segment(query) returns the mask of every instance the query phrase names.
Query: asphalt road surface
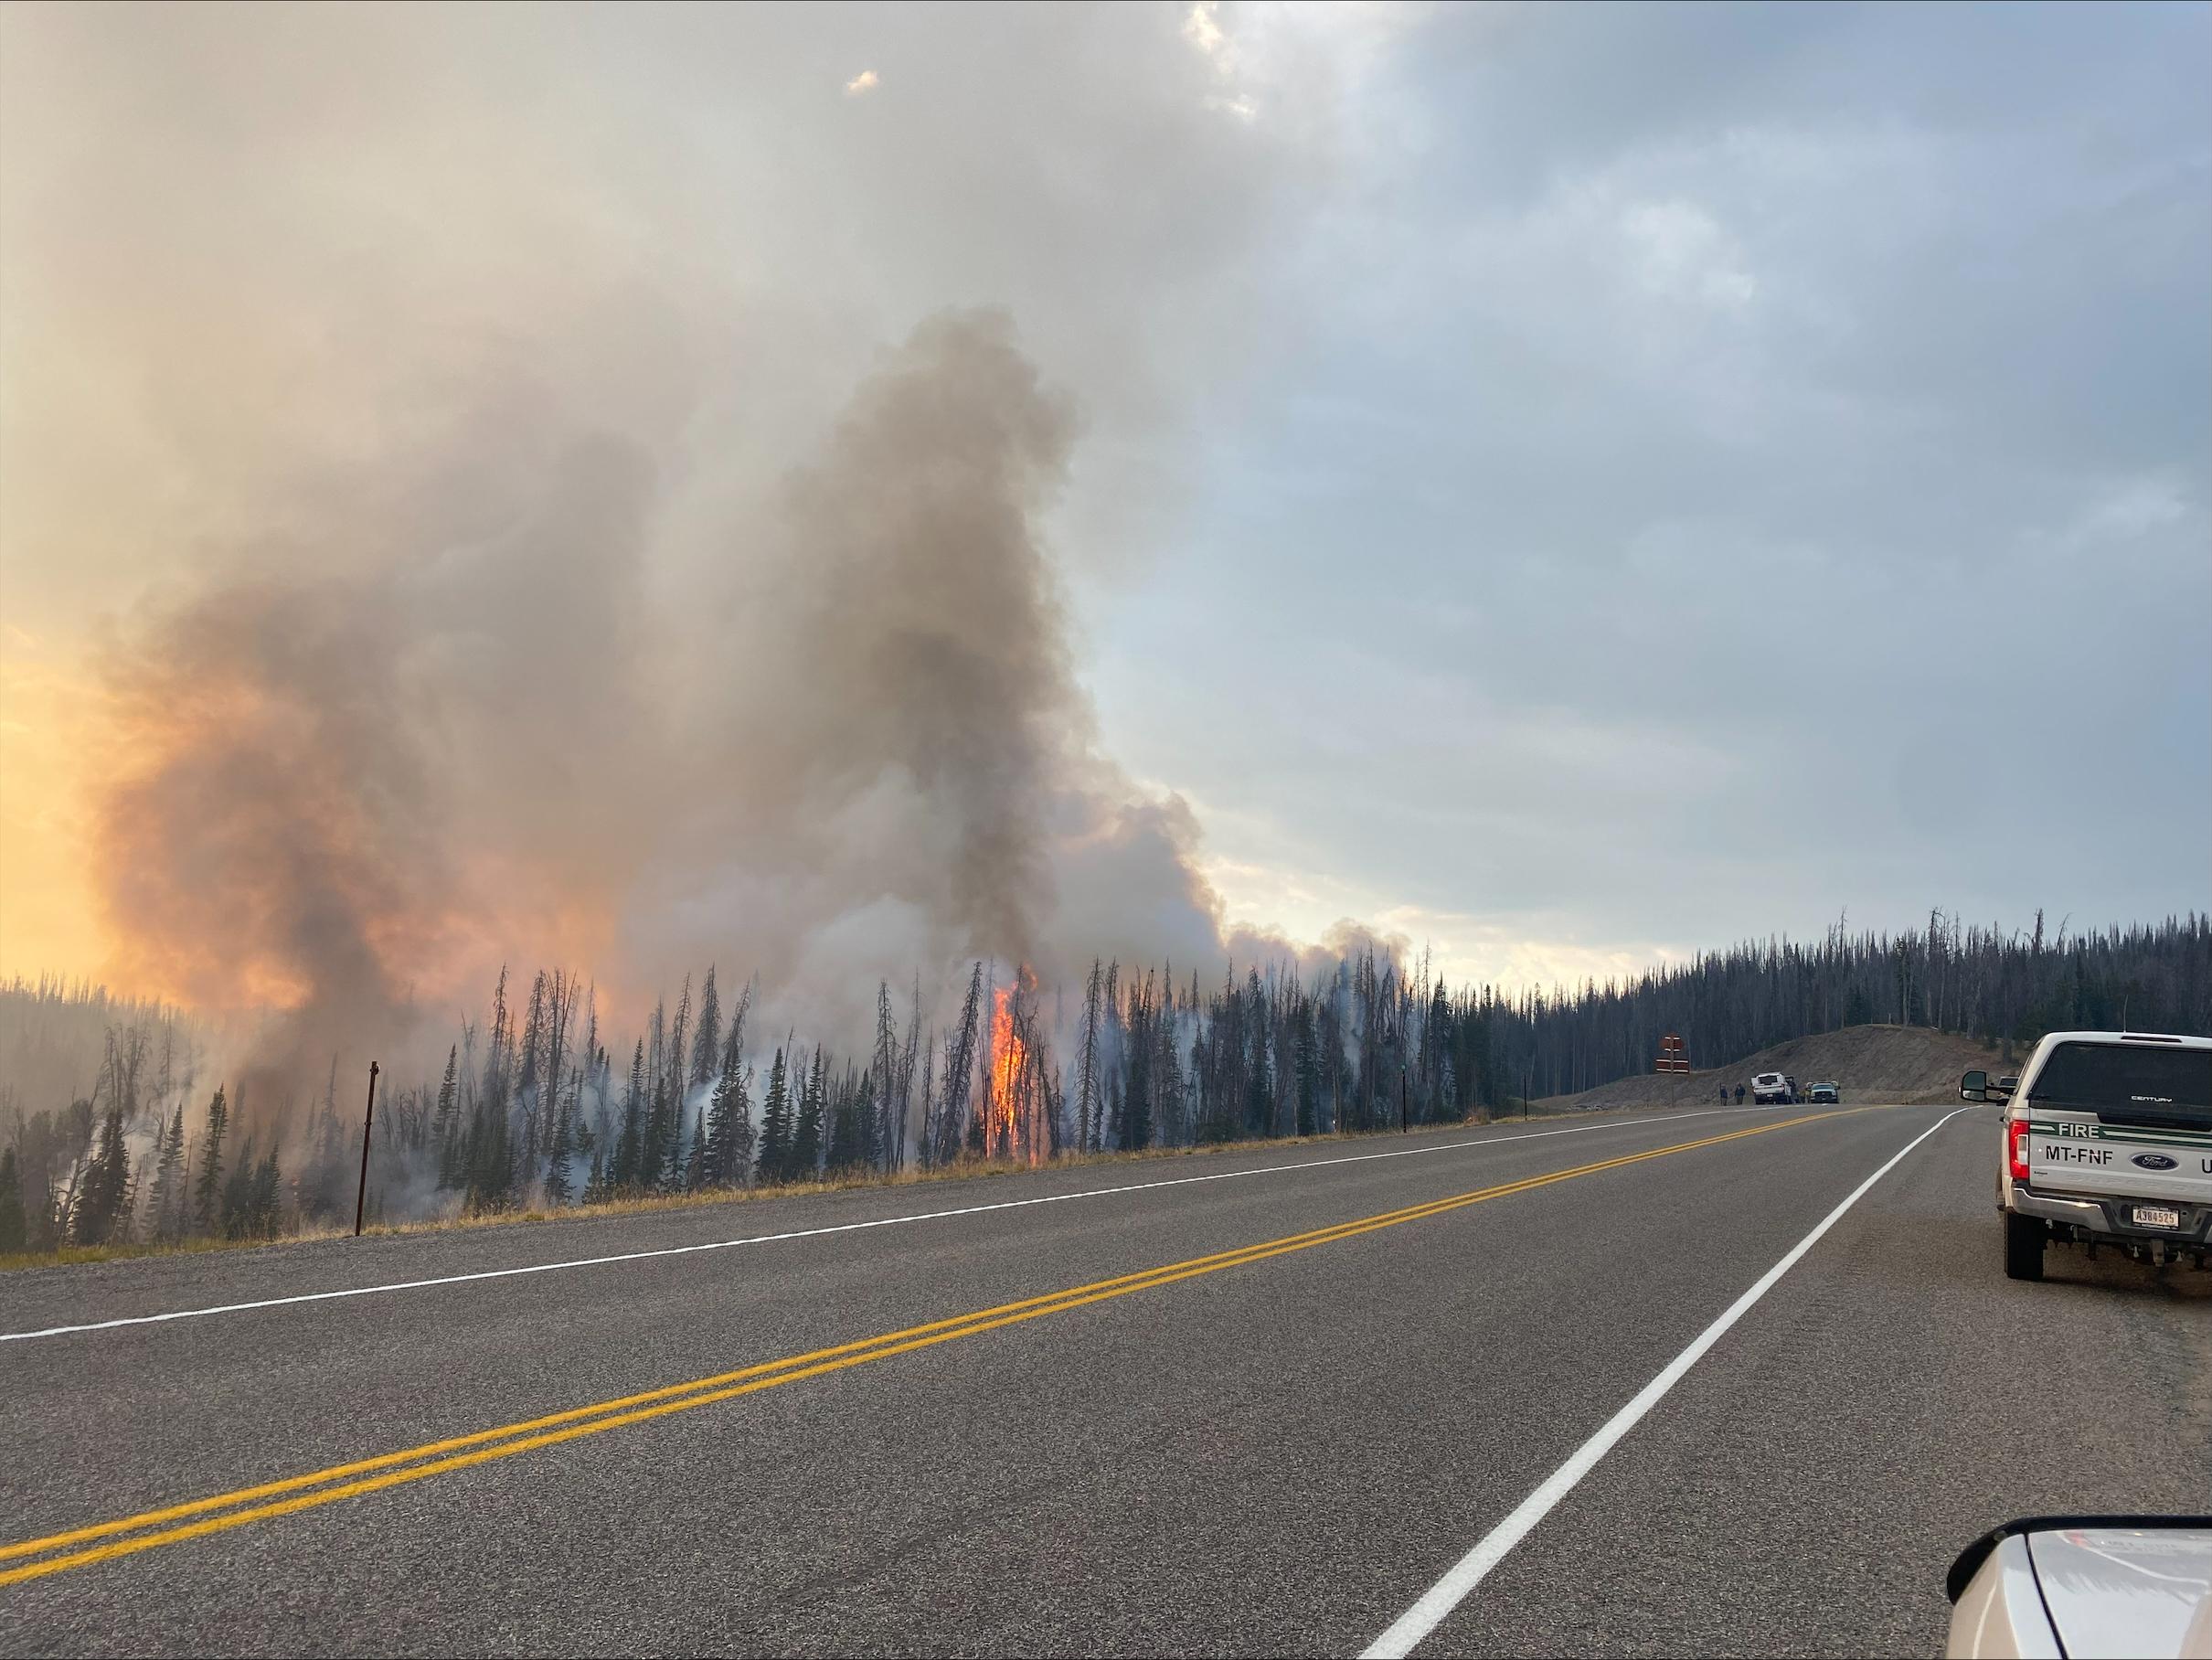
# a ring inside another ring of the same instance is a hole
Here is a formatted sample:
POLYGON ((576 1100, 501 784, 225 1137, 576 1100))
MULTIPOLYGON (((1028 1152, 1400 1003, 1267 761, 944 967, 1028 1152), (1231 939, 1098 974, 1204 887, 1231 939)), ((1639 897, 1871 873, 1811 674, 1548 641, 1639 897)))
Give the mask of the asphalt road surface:
POLYGON ((1361 1654, 1518 1511, 1510 1548, 1422 1635, 1415 1653, 1936 1653, 1946 1628, 1941 1577, 1954 1550, 1997 1520, 2037 1511, 2204 1510, 2212 1487, 2212 1284, 2058 1251, 2044 1285, 2005 1280, 1991 1197, 1995 1111, 1856 1107, 1689 1112, 1471 1130, 549 1224, 314 1244, 0 1275, 0 1649, 9 1653, 872 1653, 1361 1654), (1925 1131, 1571 1485, 1558 1473, 1846 1199, 1925 1131))

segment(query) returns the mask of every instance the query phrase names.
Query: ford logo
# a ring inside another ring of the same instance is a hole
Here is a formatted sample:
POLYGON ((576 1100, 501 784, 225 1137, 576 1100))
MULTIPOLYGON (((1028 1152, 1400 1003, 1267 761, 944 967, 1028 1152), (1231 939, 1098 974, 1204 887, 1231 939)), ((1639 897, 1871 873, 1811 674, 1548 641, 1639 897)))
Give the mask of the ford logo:
POLYGON ((2134 1155, 2131 1163, 2143 1169, 2154 1171, 2164 1171, 2175 1168, 2176 1161, 2169 1156, 2154 1153, 2146 1153, 2134 1155))

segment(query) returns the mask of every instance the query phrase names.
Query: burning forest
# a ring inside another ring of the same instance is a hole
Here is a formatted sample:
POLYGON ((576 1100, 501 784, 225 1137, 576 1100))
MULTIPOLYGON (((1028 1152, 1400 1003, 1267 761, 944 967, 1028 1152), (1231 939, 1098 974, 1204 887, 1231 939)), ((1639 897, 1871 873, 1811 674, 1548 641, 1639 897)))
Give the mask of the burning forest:
POLYGON ((1459 985, 1349 923, 1322 949, 1232 931, 1197 867, 1188 809, 1135 787, 1096 747, 1044 532, 1075 426, 997 313, 937 316, 863 379, 813 452, 707 540, 743 555, 698 564, 676 605, 650 596, 680 489, 643 447, 536 402, 463 410, 359 508, 322 562, 239 551, 221 579, 141 614, 108 655, 94 842, 121 982, 146 1002, 20 984, 6 995, 17 1038, 0 1084, 0 1251, 324 1229, 351 1220, 366 1067, 384 1068, 366 1186, 371 1216, 392 1221, 1051 1161, 1090 1154, 1444 1123, 1640 1070, 1661 1030, 1687 1029, 1719 1051, 1877 1017, 1997 1035, 2133 983, 2173 1026, 2204 1025, 2204 920, 2046 943, 1933 916, 1923 933, 1739 951, 1560 995, 1459 985), (535 956, 563 964, 521 976, 501 964, 535 956), (471 487, 432 479, 460 453, 471 487))
MULTIPOLYGON (((611 1199, 740 1191, 1256 1139, 1353 1133, 1458 1122, 1644 1070, 1660 1032, 1682 1029, 1724 1053, 1874 1020, 1967 1032, 1995 1045, 2064 1025, 2203 1023, 2212 975, 2212 919, 2059 938, 1965 926, 1939 913, 1925 931, 1829 935, 1816 944, 1749 944, 1622 984, 1547 995, 1458 987, 1369 944, 1304 969, 1288 957, 1205 982, 1195 973, 1095 961, 1074 986, 976 960, 944 1019, 932 1018, 926 989, 877 984, 872 1042, 841 1043, 765 1022, 756 982, 731 987, 713 966, 618 1038, 590 985, 560 970, 496 981, 484 1018, 462 1022, 432 1065, 393 1078, 377 1110, 367 1191, 379 1220, 558 1208, 611 1199)), ((363 1070, 333 1060, 307 1096, 272 1101, 211 1071, 211 1035, 176 1010, 58 985, 0 987, 0 1252, 216 1236, 257 1238, 351 1222, 363 1070), (25 1089, 76 1097, 67 1107, 27 1111, 25 1089)))
POLYGON ((1371 948, 1336 990, 1305 986, 1287 944, 1230 934, 1196 862, 1188 810, 1138 789, 1096 748, 1044 525, 1065 478, 1076 420, 994 312, 937 315, 864 377, 809 455, 701 531, 685 483, 644 443, 537 395, 464 399, 353 482, 340 518, 288 519, 211 562, 220 575, 151 604, 113 637, 105 661, 92 835, 117 982, 191 1018, 195 1050, 148 1087, 125 1034, 59 1117, 15 1102, 27 1239, 256 1234, 343 1220, 360 1077, 372 1059, 385 1068, 370 1187, 378 1215, 399 1218, 994 1161, 1035 1165, 1068 1154, 1364 1123, 1382 1111, 1375 1065, 1348 1036, 1355 995, 1374 1043, 1398 1044, 1399 969, 1371 948), (1281 1024, 1294 1002, 1324 1008, 1299 1111, 1266 1109, 1244 1080, 1251 1022, 1281 1024), (1277 963, 1211 995, 1166 965, 1266 956, 1277 963), (595 963, 604 978, 505 969, 516 953, 595 963), (711 962, 736 942, 758 967, 734 996, 711 962), (689 587, 671 604, 647 580, 689 555, 689 587), (488 1010, 444 1016, 489 983, 488 1010))
MULTIPOLYGON (((68 942, 105 990, 29 983, 0 990, 0 1250, 320 1229, 349 1218, 367 1069, 383 1068, 367 1192, 386 1219, 484 1212, 1445 1121, 1638 1070, 1661 1028, 1743 1048, 1854 1015, 1996 1030, 2122 981, 2172 987, 2170 1023, 2201 1026, 2203 923, 2029 946, 1941 919, 1915 935, 1730 953, 1559 995, 1446 983, 1405 942, 1344 922, 1315 944, 1236 926, 1205 874, 1196 811, 1109 754, 1079 667, 1103 655, 1069 586, 1144 569, 1179 603, 1171 505, 1209 379, 1272 331, 1247 281, 1309 139, 1224 111, 1222 33, 1132 16, 1052 45, 1053 72, 1033 77, 924 22, 909 98, 777 53, 787 25, 763 11, 670 13, 640 48, 667 71, 629 86, 607 72, 614 13, 549 11, 516 36, 495 15, 166 10, 151 31, 88 8, 16 8, 6 106, 40 142, 0 149, 16 331, 10 335, 10 559, 48 571, 70 645, 38 739, 55 759, 38 845, 83 882, 68 942), (1117 135, 1037 148, 969 118, 1008 90, 1087 86, 1112 39, 1149 69, 1077 101, 1117 135)), ((1340 699, 1330 670, 1313 676, 1316 728, 1340 699)), ((1206 719, 1239 743, 1234 697, 1206 719)))

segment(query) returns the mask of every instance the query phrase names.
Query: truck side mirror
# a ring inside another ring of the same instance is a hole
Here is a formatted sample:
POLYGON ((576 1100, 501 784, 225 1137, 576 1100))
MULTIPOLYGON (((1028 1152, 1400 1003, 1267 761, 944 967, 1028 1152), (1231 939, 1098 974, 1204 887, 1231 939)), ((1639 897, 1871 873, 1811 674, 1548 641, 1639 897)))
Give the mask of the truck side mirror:
POLYGON ((1985 1070, 1977 1069, 1965 1072, 1962 1077, 1959 1093, 1962 1101, 1984 1101, 1988 1099, 1988 1075, 1985 1070))

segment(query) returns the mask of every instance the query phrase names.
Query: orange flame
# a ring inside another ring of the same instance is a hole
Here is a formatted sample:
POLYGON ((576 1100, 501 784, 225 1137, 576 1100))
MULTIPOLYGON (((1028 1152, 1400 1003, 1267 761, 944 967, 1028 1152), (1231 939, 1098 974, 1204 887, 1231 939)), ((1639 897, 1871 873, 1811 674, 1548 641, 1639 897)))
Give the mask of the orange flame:
POLYGON ((990 1077, 985 1105, 984 1152, 987 1157, 1018 1157, 1034 1166, 1041 1165, 1048 1152, 1049 1127, 1044 1123, 1038 1083, 1028 1044, 1024 1040, 1016 1016, 1018 995, 1032 983, 1028 969, 1022 969, 1020 984, 994 990, 992 1017, 990 1077))

